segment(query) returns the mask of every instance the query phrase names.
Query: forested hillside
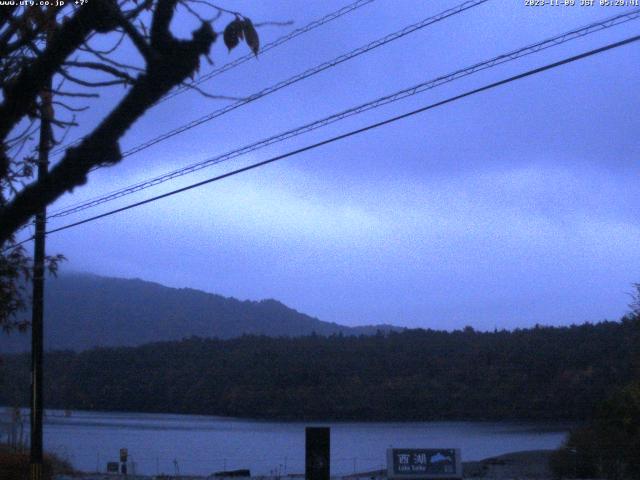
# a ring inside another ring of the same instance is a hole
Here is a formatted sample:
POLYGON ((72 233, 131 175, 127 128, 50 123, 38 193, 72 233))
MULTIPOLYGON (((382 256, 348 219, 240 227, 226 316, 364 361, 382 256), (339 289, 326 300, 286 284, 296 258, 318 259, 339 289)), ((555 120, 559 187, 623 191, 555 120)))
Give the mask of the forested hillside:
MULTIPOLYGON (((328 335, 340 333, 347 335, 374 334, 377 329, 387 330, 393 327, 387 325, 351 327, 323 321, 292 309, 273 299, 258 301, 241 301, 237 299, 186 288, 171 288, 156 283, 135 279, 110 278, 87 274, 66 274, 56 278, 48 278, 45 290, 45 346, 47 350, 68 349, 77 351, 99 346, 135 346, 151 342, 177 340, 190 336, 232 338, 247 334, 278 336, 298 336, 311 334, 328 335)), ((29 335, 0 335, 0 353, 28 351, 30 347, 29 335)), ((30 313, 25 311, 24 318, 30 318, 30 313)))
MULTIPOLYGON (((100 348, 80 353, 60 352, 46 355, 46 405, 51 408, 59 408, 193 413, 263 418, 308 419, 412 420, 417 419, 587 419, 596 403, 605 398, 612 389, 628 383, 637 373, 637 349, 640 342, 637 319, 559 328, 538 327, 533 329, 479 333, 470 328, 453 332, 416 330, 358 337, 347 336, 284 338, 249 336, 228 340, 190 338, 179 342, 156 343, 133 348, 100 348)), ((0 377, 0 404, 27 404, 29 380, 27 355, 4 357, 0 377)))

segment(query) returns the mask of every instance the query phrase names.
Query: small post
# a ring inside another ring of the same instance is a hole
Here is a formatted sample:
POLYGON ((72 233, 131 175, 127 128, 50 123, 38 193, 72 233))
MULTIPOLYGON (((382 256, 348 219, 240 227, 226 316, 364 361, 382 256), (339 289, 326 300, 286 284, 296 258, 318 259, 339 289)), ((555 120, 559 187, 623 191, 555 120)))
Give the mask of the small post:
POLYGON ((121 472, 120 473, 126 476, 128 472, 127 471, 128 449, 126 448, 121 448, 119 453, 121 468, 121 472))
POLYGON ((305 431, 306 440, 305 451, 305 476, 306 480, 330 480, 330 427, 307 427, 305 431))

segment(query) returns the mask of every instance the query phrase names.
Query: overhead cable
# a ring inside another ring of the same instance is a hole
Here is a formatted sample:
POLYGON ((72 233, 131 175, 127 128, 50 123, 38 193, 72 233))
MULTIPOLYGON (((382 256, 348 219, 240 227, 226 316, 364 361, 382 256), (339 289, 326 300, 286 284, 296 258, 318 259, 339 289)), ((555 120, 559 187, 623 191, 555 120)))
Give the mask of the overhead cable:
POLYGON ((48 216, 50 219, 66 216, 160 184, 178 177, 189 174, 257 150, 323 127, 344 119, 403 99, 501 64, 583 37, 592 33, 640 18, 640 9, 586 25, 553 37, 472 65, 393 93, 290 130, 280 133, 245 146, 198 162, 89 200, 65 208, 48 216))
MULTIPOLYGON (((260 48, 261 55, 301 35, 350 13, 376 0, 358 0, 326 15, 290 32, 267 44, 260 48)), ((246 62, 255 58, 254 53, 249 53, 227 63, 200 77, 188 85, 184 85, 169 93, 156 102, 156 105, 166 100, 191 89, 191 87, 198 85, 213 78, 246 62)), ((62 152, 71 146, 79 143, 85 138, 80 138, 52 150, 51 154, 57 154, 62 152)))
POLYGON ((618 42, 612 43, 544 66, 529 70, 525 72, 469 91, 391 118, 303 147, 214 177, 141 201, 69 224, 47 231, 47 235, 65 230, 103 218, 140 206, 147 204, 205 185, 245 172, 321 147, 398 121, 488 90, 562 66, 571 63, 617 48, 639 41, 640 34, 618 42))
POLYGON ((287 79, 265 88, 244 98, 196 119, 135 146, 123 152, 122 157, 128 157, 172 137, 194 128, 230 112, 238 108, 262 98, 345 62, 422 29, 485 3, 490 0, 469 0, 459 5, 427 18, 369 43, 302 72, 287 79))

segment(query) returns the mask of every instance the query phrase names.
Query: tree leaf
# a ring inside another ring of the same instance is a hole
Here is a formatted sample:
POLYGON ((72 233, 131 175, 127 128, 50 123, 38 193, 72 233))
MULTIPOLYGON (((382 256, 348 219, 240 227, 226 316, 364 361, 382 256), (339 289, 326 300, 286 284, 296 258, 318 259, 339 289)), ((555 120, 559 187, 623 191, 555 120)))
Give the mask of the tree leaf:
POLYGON ((256 57, 259 51, 260 43, 258 34, 250 19, 246 18, 243 24, 243 28, 245 40, 247 44, 251 49, 256 57))
POLYGON ((228 49, 230 51, 237 46, 239 42, 243 35, 243 21, 239 19, 235 19, 227 25, 224 31, 223 38, 224 36, 224 42, 228 49))

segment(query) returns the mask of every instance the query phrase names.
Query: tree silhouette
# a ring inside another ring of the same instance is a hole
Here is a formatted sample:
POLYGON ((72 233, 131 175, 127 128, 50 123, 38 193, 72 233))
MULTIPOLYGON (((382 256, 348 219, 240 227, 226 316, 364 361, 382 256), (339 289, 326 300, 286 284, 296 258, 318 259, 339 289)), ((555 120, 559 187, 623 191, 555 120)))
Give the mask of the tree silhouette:
MULTIPOLYGON (((32 261, 15 239, 16 232, 38 212, 64 194, 87 182, 88 173, 97 167, 117 164, 122 158, 119 141, 126 131, 160 99, 178 85, 188 85, 187 80, 197 72, 202 58, 207 58, 218 35, 212 26, 217 20, 228 17, 223 39, 230 50, 243 39, 256 55, 259 48, 259 39, 251 21, 239 13, 227 10, 203 0, 81 0, 72 3, 52 0, 48 6, 20 6, 17 2, 0 10, 0 86, 2 93, 0 114, 0 326, 10 329, 15 313, 25 305, 24 282, 28 277, 32 261), (70 147, 52 164, 48 174, 33 178, 37 159, 33 152, 33 137, 44 118, 52 124, 50 148, 60 143, 70 128, 76 125, 76 115, 104 90, 115 86, 124 87, 124 93, 88 134, 70 147), (178 22, 194 24, 190 38, 182 39, 174 35, 171 25, 178 22), (138 57, 133 60, 122 53, 126 48, 133 49, 138 57)), ((48 258, 49 267, 55 270, 59 257, 48 258)))

